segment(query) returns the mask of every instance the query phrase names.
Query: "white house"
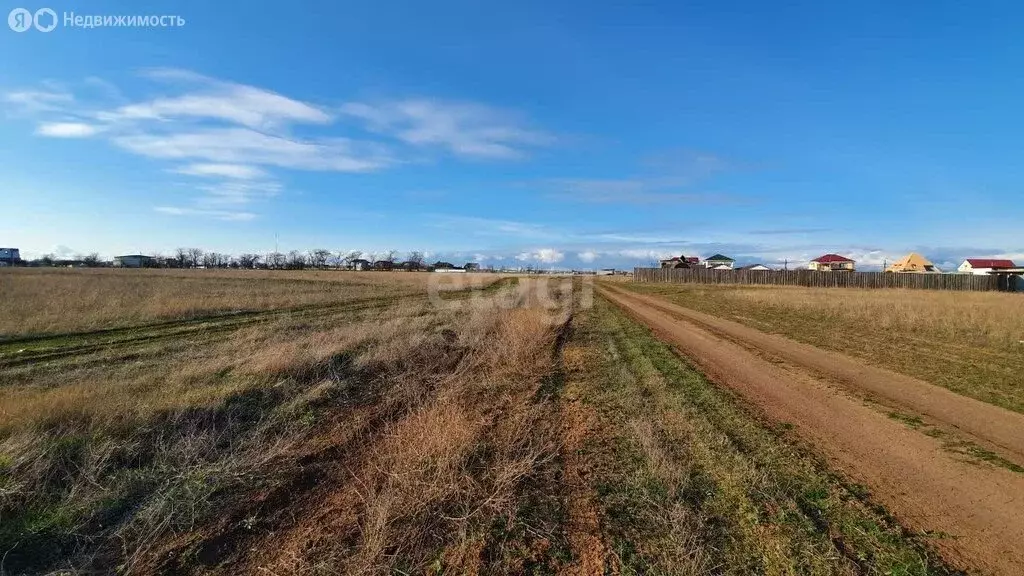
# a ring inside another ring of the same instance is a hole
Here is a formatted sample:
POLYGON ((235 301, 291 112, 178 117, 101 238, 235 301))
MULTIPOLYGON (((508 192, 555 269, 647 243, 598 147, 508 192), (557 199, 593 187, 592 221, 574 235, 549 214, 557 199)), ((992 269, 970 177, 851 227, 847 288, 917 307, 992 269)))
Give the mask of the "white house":
POLYGON ((968 258, 958 268, 959 273, 979 275, 987 275, 992 272, 1000 270, 1011 269, 1016 267, 1015 263, 1011 260, 1007 259, 984 259, 968 258))
POLYGON ((156 263, 156 259, 150 256, 136 254, 132 255, 114 256, 113 267, 134 268, 138 268, 155 267, 156 263))
POLYGON ((702 264, 706 268, 720 270, 732 270, 735 262, 735 260, 721 254, 715 254, 715 255, 705 259, 702 264))
POLYGON ((849 258, 835 254, 830 253, 819 257, 810 262, 808 268, 817 271, 855 271, 855 261, 849 258))

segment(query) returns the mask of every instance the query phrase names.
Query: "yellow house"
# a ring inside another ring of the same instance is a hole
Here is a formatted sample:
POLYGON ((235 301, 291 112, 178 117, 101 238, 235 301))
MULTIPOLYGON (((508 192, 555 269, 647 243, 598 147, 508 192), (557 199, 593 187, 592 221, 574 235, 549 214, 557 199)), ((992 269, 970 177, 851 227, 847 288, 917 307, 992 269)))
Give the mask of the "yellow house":
POLYGON ((896 262, 887 268, 885 272, 904 273, 937 273, 942 272, 934 264, 921 255, 916 253, 910 253, 902 259, 896 262))

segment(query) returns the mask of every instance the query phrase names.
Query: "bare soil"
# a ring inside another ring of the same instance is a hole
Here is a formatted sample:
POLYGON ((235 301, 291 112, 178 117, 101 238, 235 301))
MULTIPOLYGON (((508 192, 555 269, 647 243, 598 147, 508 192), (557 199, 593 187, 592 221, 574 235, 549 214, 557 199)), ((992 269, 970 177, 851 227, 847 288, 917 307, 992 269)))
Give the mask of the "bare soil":
POLYGON ((936 536, 935 546, 950 563, 969 571, 990 574, 1019 574, 1024 561, 1024 475, 1002 468, 964 459, 946 450, 941 441, 903 425, 850 392, 867 392, 904 409, 925 414, 1001 448, 1018 463, 1024 455, 1024 419, 1021 415, 958 395, 927 383, 869 366, 842 355, 821 350, 664 302, 659 299, 605 286, 602 293, 694 361, 714 381, 736 391, 774 420, 788 423, 847 476, 871 489, 871 498, 891 511, 903 524, 919 532, 936 536))

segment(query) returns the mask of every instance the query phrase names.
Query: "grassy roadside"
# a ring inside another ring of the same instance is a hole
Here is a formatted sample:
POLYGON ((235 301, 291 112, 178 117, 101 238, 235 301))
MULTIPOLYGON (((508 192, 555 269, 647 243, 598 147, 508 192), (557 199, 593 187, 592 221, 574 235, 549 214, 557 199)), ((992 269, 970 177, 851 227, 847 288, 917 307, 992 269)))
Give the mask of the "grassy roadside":
POLYGON ((642 326, 627 318, 614 306, 599 297, 594 308, 576 317, 574 335, 566 349, 568 374, 564 400, 588 415, 590 433, 580 447, 580 456, 589 462, 588 482, 594 493, 593 504, 600 512, 607 561, 623 573, 764 574, 946 574, 950 571, 928 553, 925 547, 867 501, 863 489, 845 483, 778 430, 764 426, 727 393, 710 384, 642 326))
POLYGON ((847 354, 871 364, 913 376, 970 397, 1019 412, 1024 412, 1024 319, 1024 298, 1018 294, 996 293, 960 293, 912 290, 813 289, 784 287, 715 286, 623 283, 619 287, 661 297, 675 304, 737 322, 766 332, 780 334, 798 341, 847 354))

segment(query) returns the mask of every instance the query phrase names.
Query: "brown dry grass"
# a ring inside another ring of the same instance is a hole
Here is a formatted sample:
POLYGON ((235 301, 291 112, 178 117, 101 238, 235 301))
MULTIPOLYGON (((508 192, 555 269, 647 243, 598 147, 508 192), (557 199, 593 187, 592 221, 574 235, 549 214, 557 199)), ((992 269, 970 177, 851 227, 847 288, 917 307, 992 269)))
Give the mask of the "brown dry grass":
POLYGON ((629 288, 651 294, 661 295, 678 304, 733 320, 769 332, 778 333, 806 343, 846 353, 871 363, 926 380, 963 394, 1017 411, 1024 411, 1024 295, 1012 293, 903 290, 812 289, 791 287, 684 286, 659 284, 631 284, 629 288))
MULTIPOLYGON (((856 569, 831 546, 828 532, 809 521, 822 515, 876 571, 923 575, 902 539, 870 513, 851 512, 847 494, 829 475, 747 417, 640 328, 599 300, 597 310, 581 312, 588 299, 559 280, 520 279, 442 298, 380 298, 377 307, 281 314, 221 330, 76 350, 25 364, 0 364, 0 572, 12 573, 245 574, 798 573, 846 574, 856 569)), ((218 287, 224 278, 187 273, 155 281, 209 282, 218 287)), ((267 276, 266 283, 310 281, 267 276)), ((374 287, 379 296, 407 287, 374 287)))
MULTIPOLYGON (((552 362, 552 347, 566 311, 539 307, 533 290, 544 283, 522 282, 517 288, 484 292, 485 296, 435 306, 421 298, 380 309, 276 320, 246 327, 213 340, 160 342, 140 345, 137 360, 107 362, 107 350, 74 357, 5 370, 6 385, 0 388, 0 542, 8 569, 33 571, 61 566, 113 568, 139 573, 167 569, 167 562, 213 556, 239 567, 273 566, 278 572, 303 573, 324 569, 352 573, 387 572, 398 566, 424 567, 440 558, 474 567, 485 561, 466 551, 483 543, 495 518, 514 525, 524 479, 549 462, 558 449, 555 431, 546 418, 553 406, 535 396, 552 362), (309 490, 310 474, 324 478, 324 490, 309 490), (273 546, 249 541, 272 531, 273 546), (238 545, 225 550, 213 545, 222 537, 238 545)), ((521 563, 524 551, 486 561, 495 566, 521 563)), ((196 570, 193 564, 170 569, 196 570)))
MULTIPOLYGON (((0 270, 0 301, 5 302, 5 312, 0 318, 0 336, 80 331, 194 317, 222 312, 276 309, 347 302, 352 300, 418 293, 425 295, 429 284, 437 281, 429 273, 321 271, 207 270, 46 269, 10 268, 0 270)), ((472 274, 459 278, 462 282, 479 284, 498 280, 496 275, 472 274)))

